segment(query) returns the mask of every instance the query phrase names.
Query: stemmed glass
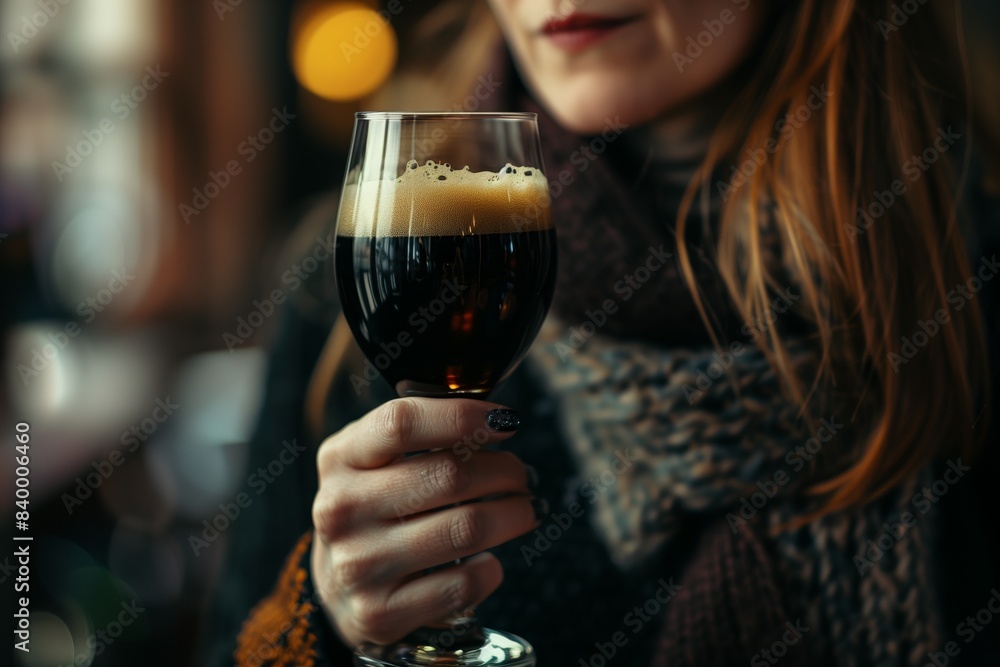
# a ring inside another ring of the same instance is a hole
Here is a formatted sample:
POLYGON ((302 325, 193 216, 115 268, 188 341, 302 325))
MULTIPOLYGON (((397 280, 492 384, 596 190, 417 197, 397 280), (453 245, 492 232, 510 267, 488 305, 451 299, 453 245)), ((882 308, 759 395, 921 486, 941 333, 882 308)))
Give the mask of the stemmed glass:
MULTIPOLYGON (((357 114, 336 230, 335 271, 342 311, 363 353, 400 396, 459 397, 484 398, 515 369, 536 336, 549 307, 555 283, 555 243, 535 113, 417 113, 371 112, 357 114)), ((535 665, 533 648, 520 637, 477 626, 470 611, 453 618, 449 627, 420 629, 393 646, 364 645, 355 652, 355 665, 535 665)))

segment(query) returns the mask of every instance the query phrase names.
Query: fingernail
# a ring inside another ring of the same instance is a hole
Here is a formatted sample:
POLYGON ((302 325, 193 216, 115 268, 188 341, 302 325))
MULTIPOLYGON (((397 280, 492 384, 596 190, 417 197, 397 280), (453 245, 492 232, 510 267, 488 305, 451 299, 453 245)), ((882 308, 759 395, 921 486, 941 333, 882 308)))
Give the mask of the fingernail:
POLYGON ((547 516, 549 512, 549 504, 546 499, 538 497, 531 498, 531 504, 535 514, 536 519, 539 521, 543 521, 547 516))
POLYGON ((526 486, 529 491, 533 493, 537 490, 539 483, 539 476, 537 470, 534 466, 525 464, 526 474, 526 486))
POLYGON ((487 412, 487 426, 491 429, 498 432, 509 432, 517 430, 520 424, 520 420, 516 411, 509 409, 495 409, 487 412))

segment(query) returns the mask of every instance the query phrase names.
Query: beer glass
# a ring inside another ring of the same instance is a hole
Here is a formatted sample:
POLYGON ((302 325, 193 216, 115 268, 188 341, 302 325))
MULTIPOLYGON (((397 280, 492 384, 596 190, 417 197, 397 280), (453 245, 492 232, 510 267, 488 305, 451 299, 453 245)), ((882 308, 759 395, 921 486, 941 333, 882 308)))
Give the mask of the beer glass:
MULTIPOLYGON (((555 239, 535 113, 415 113, 371 112, 357 114, 335 234, 335 274, 342 312, 370 365, 402 396, 484 398, 514 370, 536 336, 549 307, 555 284, 555 239)), ((457 614, 440 628, 423 628, 393 646, 363 645, 356 650, 355 665, 535 665, 532 647, 518 636, 478 627, 470 610, 457 614)))

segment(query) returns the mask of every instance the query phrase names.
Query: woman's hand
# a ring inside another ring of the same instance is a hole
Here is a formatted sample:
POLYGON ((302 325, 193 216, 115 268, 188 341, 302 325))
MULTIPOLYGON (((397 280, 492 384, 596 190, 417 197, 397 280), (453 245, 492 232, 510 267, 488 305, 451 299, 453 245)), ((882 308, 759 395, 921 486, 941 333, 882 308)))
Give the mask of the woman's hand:
POLYGON ((314 538, 312 553, 312 572, 324 609, 343 639, 353 647, 362 642, 392 643, 420 626, 442 621, 455 612, 477 605, 501 584, 502 566, 492 554, 482 552, 532 530, 538 523, 532 505, 526 468, 514 454, 483 449, 510 437, 517 424, 512 412, 490 403, 469 399, 403 398, 389 401, 325 440, 318 452, 319 489, 313 505, 314 538), (424 570, 477 554, 458 565, 425 574, 424 570), (481 502, 452 506, 456 503, 484 498, 481 502), (423 451, 421 455, 404 457, 406 453, 423 451))

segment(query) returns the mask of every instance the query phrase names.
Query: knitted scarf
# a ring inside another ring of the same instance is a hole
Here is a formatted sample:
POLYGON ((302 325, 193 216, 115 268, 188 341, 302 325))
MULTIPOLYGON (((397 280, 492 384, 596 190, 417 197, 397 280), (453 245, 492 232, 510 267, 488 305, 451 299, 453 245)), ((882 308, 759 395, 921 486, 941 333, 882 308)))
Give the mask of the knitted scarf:
MULTIPOLYGON (((761 351, 749 343, 721 356, 712 347, 663 349, 596 333, 581 343, 569 327, 550 320, 528 358, 558 404, 563 435, 577 460, 584 497, 593 500, 593 524, 615 562, 622 568, 641 566, 662 555, 687 521, 725 520, 733 531, 747 525, 770 544, 789 597, 827 649, 837 665, 923 665, 928 651, 939 649, 941 631, 928 545, 933 543, 939 517, 932 504, 917 491, 931 484, 928 472, 863 509, 829 515, 794 531, 780 528, 814 508, 797 494, 825 445, 853 435, 839 414, 822 419, 812 435, 778 388, 777 381, 761 351), (723 363, 736 379, 738 390, 722 371, 723 363)), ((812 356, 802 346, 793 353, 797 364, 806 365, 812 356)))
POLYGON ((640 567, 665 552, 686 522, 727 521, 734 532, 749 526, 769 545, 787 594, 837 665, 923 665, 928 651, 938 650, 942 635, 930 551, 940 521, 934 505, 920 495, 932 480, 929 470, 862 509, 829 515, 795 530, 783 528, 816 508, 800 494, 817 460, 864 434, 847 404, 821 417, 811 430, 779 388, 778 380, 755 341, 769 326, 778 326, 791 340, 792 367, 807 378, 819 359, 794 311, 795 286, 775 295, 774 321, 739 323, 712 260, 711 223, 719 208, 716 200, 704 204, 686 239, 699 287, 727 345, 721 354, 711 345, 677 265, 672 222, 697 158, 663 159, 635 152, 635 132, 603 143, 566 132, 525 95, 519 106, 538 113, 548 177, 571 183, 553 192, 553 215, 559 238, 559 277, 553 311, 528 358, 558 406, 563 434, 579 463, 581 492, 591 500, 594 527, 621 568, 640 567), (582 147, 604 152, 580 170, 582 147))

